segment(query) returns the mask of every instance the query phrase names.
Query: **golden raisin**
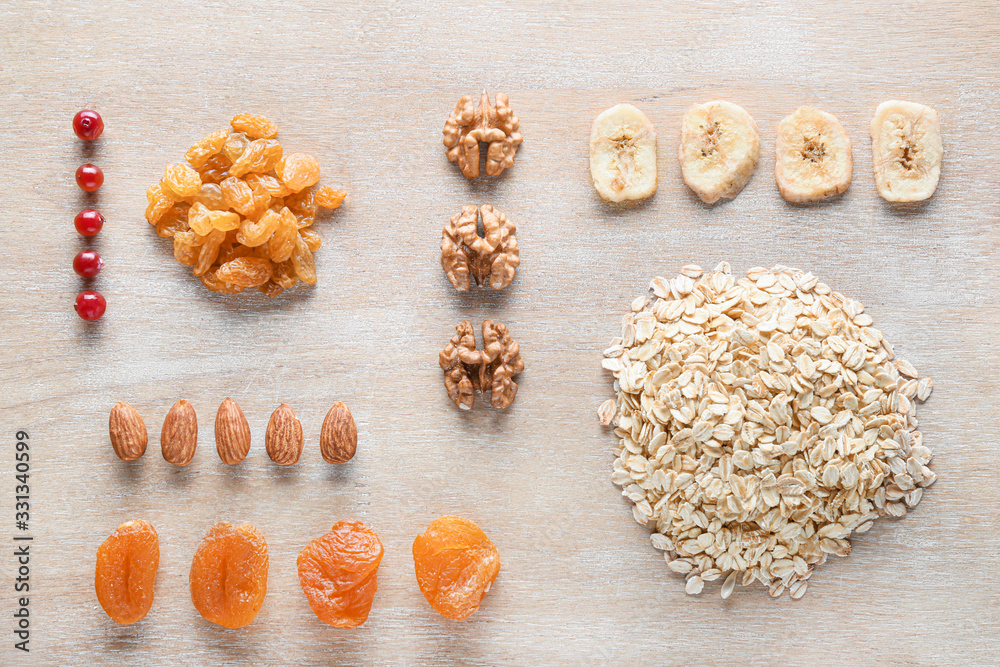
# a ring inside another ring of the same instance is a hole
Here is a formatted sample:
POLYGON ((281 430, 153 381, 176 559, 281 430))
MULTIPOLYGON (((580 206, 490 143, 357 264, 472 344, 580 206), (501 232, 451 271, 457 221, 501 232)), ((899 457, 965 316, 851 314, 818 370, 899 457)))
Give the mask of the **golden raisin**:
POLYGON ((154 225, 158 223, 163 216, 174 206, 174 201, 164 193, 160 184, 149 187, 146 193, 148 204, 145 214, 146 219, 149 223, 154 225))
POLYGON ((296 153, 286 156, 279 160, 274 167, 276 175, 288 189, 294 192, 298 192, 317 183, 321 175, 319 163, 312 155, 301 153, 296 153))
POLYGON ((278 130, 278 126, 264 116, 254 114, 242 113, 237 115, 230 121, 234 132, 242 133, 251 138, 256 139, 272 139, 277 136, 278 130))
POLYGON ((272 272, 270 260, 253 257, 239 257, 219 266, 216 272, 216 277, 224 282, 242 287, 252 287, 261 285, 270 280, 272 272))
POLYGON ((212 266, 217 259, 222 242, 225 240, 225 232, 213 229, 209 234, 201 239, 202 243, 199 250, 198 259, 194 269, 194 275, 199 276, 205 274, 212 266))
POLYGON ((280 222, 268 244, 270 259, 277 263, 287 260, 291 257, 295 244, 295 240, 298 234, 298 230, 295 215, 285 206, 280 213, 280 222))
POLYGON ((160 186, 165 188, 164 193, 168 196, 175 196, 181 199, 194 196, 202 186, 201 176, 189 165, 181 163, 167 166, 160 186))
POLYGON ((310 252, 315 252, 320 249, 322 240, 318 233, 308 228, 304 228, 298 231, 299 234, 305 242, 310 252))
POLYGON ((346 196, 346 192, 323 185, 314 193, 314 201, 316 205, 328 209, 337 209, 342 203, 346 196))
POLYGON ((268 209, 261 217, 259 221, 255 222, 250 219, 243 220, 237 235, 237 240, 244 245, 250 247, 254 247, 261 246, 269 240, 279 224, 281 219, 279 214, 268 209))
POLYGON ((157 234, 162 237, 171 237, 177 232, 189 230, 188 220, 189 212, 189 205, 185 203, 175 204, 161 219, 156 225, 157 234))
POLYGON ((122 524, 98 547, 95 574, 95 590, 101 606, 112 620, 123 625, 132 624, 142 619, 150 610, 154 595, 154 584, 159 562, 159 549, 158 534, 151 524, 143 520, 134 520, 122 524))
MULTIPOLYGON (((295 193, 285 198, 285 204, 297 217, 312 219, 316 216, 317 206, 314 200, 314 194, 312 190, 307 189, 297 193, 295 193)), ((300 227, 304 226, 300 224, 300 227)))
POLYGON ((212 527, 200 545, 194 557, 190 572, 190 590, 194 605, 206 620, 233 629, 246 626, 254 620, 263 604, 267 589, 268 555, 265 539, 253 524, 244 523, 237 526, 221 521, 212 527))
POLYGON ((210 271, 198 277, 204 286, 211 291, 215 292, 228 294, 241 292, 244 288, 239 286, 229 284, 219 280, 216 276, 215 271, 210 271))
POLYGON ((203 166, 211 158, 221 152, 229 134, 228 130, 223 129, 208 135, 194 145, 189 148, 185 156, 191 165, 196 169, 203 166))
POLYGON ((245 151, 249 145, 250 141, 243 133, 233 133, 228 136, 222 151, 222 153, 231 163, 236 161, 245 151))
POLYGON ((232 163, 224 154, 218 154, 209 159, 202 167, 198 168, 198 172, 201 178, 203 183, 213 183, 217 184, 229 176, 228 171, 232 163))
POLYGON ((432 608, 442 615, 455 620, 463 620, 476 612, 482 599, 491 587, 500 570, 499 552, 482 530, 474 522, 455 516, 444 516, 432 522, 425 532, 415 539, 412 549, 418 585, 432 608))
POLYGON ((221 182, 221 191, 226 205, 235 210, 245 217, 250 217, 254 215, 255 211, 254 192, 248 184, 239 178, 232 176, 221 182))
POLYGON ((355 521, 339 521, 327 534, 312 541, 300 552, 297 561, 300 583, 312 609, 319 619, 331 626, 343 628, 353 628, 364 624, 369 615, 377 588, 377 571, 383 555, 383 546, 374 530, 363 523, 355 521))
POLYGON ((273 197, 285 197, 293 193, 275 177, 270 175, 253 173, 247 175, 246 181, 252 188, 258 185, 262 187, 273 197))
POLYGON ((282 145, 275 140, 259 139, 251 142, 246 150, 229 168, 230 175, 242 177, 251 172, 265 173, 273 169, 282 156, 282 145))
POLYGON ((296 238, 295 245, 291 258, 292 265, 297 278, 307 284, 315 284, 317 280, 315 262, 311 252, 303 239, 300 236, 296 238))
POLYGON ((257 286, 257 289, 269 297, 273 297, 278 295, 284 290, 281 286, 270 280, 267 283, 257 286))
POLYGON ((178 262, 185 265, 192 266, 197 262, 200 244, 196 243, 197 235, 192 231, 184 231, 182 232, 177 232, 173 235, 174 255, 178 262))
POLYGON ((294 286, 297 280, 291 259, 283 262, 275 263, 272 268, 272 281, 284 289, 288 289, 294 286))

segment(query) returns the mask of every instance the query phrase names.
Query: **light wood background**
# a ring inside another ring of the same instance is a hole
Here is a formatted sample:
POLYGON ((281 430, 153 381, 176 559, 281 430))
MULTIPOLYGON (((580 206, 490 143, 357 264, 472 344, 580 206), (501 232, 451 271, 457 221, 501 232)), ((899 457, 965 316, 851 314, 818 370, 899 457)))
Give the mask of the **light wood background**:
POLYGON ((0 664, 995 664, 1000 650, 1000 520, 997 307, 1000 6, 993 2, 526 2, 56 2, 23 0, 0 5, 2 284, 0 543, 13 544, 13 433, 26 428, 33 444, 31 654, 14 651, 11 547, 0 550, 0 664), (740 589, 724 603, 714 583, 699 599, 686 596, 609 480, 614 438, 597 424, 595 408, 613 393, 599 356, 628 304, 654 277, 693 262, 710 268, 723 259, 739 270, 778 263, 810 269, 835 288, 862 301, 900 354, 934 379, 936 392, 919 414, 939 480, 914 512, 856 539, 854 553, 817 571, 803 600, 772 600, 759 588, 740 589), (278 122, 286 149, 318 155, 326 182, 350 192, 344 207, 320 223, 319 285, 277 297, 212 295, 193 279, 143 220, 144 190, 196 140, 240 111, 262 112, 278 122), (367 625, 352 632, 329 628, 316 620, 299 588, 294 560, 302 547, 343 517, 365 520, 386 545, 375 605, 367 625), (188 568, 198 542, 215 520, 254 521, 268 540, 271 562, 267 600, 253 625, 234 632, 203 622, 189 599, 188 568), (676 158, 679 119, 690 104, 718 97, 738 102, 758 120, 763 149, 756 175, 737 200, 706 208, 683 186, 676 158), (503 570, 479 612, 462 624, 431 611, 416 586, 409 547, 435 517, 453 512, 477 521, 501 549, 503 570), (924 205, 893 208, 877 198, 867 125, 879 101, 913 99, 940 110, 946 158, 938 193, 924 205), (773 131, 780 118, 805 103, 837 114, 854 142, 855 181, 843 197, 811 207, 783 203, 773 182, 773 131), (463 415, 447 400, 436 361, 456 322, 503 320, 520 343, 526 365, 516 403, 503 414, 482 404, 463 415), (589 182, 587 145, 591 120, 621 100, 639 105, 659 129, 659 191, 648 203, 622 210, 602 203, 589 182), (465 203, 493 203, 517 223, 523 262, 510 289, 458 294, 438 266, 441 227, 465 203), (457 98, 483 89, 508 93, 525 135, 514 167, 501 178, 468 183, 445 158, 440 129, 457 98), (153 522, 162 541, 153 611, 135 626, 119 627, 104 615, 92 590, 95 549, 119 523, 138 516, 153 522), (169 406, 182 396, 195 404, 201 425, 198 453, 189 468, 176 470, 159 456, 159 430, 169 406), (301 464, 281 470, 266 459, 262 436, 270 413, 282 401, 297 409, 308 438, 301 464), (348 466, 327 466, 318 455, 318 431, 327 408, 340 398, 350 404, 359 425, 359 454, 348 466), (255 438, 249 459, 234 468, 219 463, 212 431, 216 408, 227 395, 239 401, 255 438), (135 404, 149 425, 150 449, 138 463, 122 464, 107 443, 107 414, 117 399, 135 404), (71 306, 82 285, 70 262, 82 247, 98 248, 108 265, 94 283, 110 303, 101 323, 83 323, 71 306), (71 134, 71 116, 85 106, 101 111, 107 127, 91 147, 71 134), (95 201, 109 222, 90 243, 71 227, 74 213, 95 201), (75 167, 89 159, 103 167, 107 182, 96 197, 85 196, 72 181, 75 167))

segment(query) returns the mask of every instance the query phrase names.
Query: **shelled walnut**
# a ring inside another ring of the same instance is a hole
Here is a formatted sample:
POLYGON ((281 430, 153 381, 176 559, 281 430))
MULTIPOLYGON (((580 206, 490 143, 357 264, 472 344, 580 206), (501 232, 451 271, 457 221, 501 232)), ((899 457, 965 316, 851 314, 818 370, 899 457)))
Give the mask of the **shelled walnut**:
POLYGON ((441 264, 452 285, 459 291, 467 291, 470 286, 470 274, 478 285, 485 285, 488 281, 493 290, 501 290, 510 284, 520 263, 517 241, 515 236, 516 225, 508 220, 504 214, 490 205, 485 205, 480 208, 471 205, 463 207, 461 213, 455 215, 443 229, 441 247, 441 264), (484 235, 480 236, 478 230, 478 221, 481 216, 484 235))
POLYGON ((488 144, 486 159, 486 174, 492 176, 500 175, 503 170, 512 166, 516 151, 523 139, 519 131, 519 121, 510 108, 508 96, 502 93, 495 94, 496 105, 491 105, 485 89, 476 108, 472 96, 464 96, 460 99, 446 122, 443 132, 448 158, 451 162, 457 162, 464 176, 469 179, 477 178, 480 173, 480 143, 488 144))
POLYGON ((482 351, 477 350, 474 329, 469 321, 464 321, 456 326, 456 333, 439 356, 439 363, 445 374, 445 385, 449 396, 460 409, 467 410, 473 406, 475 392, 491 392, 491 404, 498 409, 504 409, 512 403, 517 393, 517 385, 512 379, 523 370, 524 365, 519 352, 519 344, 512 339, 506 326, 486 319, 482 325, 484 347, 482 351))

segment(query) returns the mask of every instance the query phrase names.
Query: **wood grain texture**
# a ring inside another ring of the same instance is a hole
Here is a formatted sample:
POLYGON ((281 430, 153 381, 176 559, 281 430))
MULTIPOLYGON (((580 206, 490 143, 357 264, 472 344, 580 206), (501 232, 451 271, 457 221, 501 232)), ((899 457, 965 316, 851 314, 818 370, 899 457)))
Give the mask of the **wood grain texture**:
POLYGON ((986 0, 874 3, 861 0, 651 3, 511 1, 447 2, 22 2, 0 5, 0 90, 3 94, 0 245, 8 257, 0 307, 4 330, 0 543, 9 543, 13 520, 13 433, 24 427, 33 442, 31 654, 12 649, 13 562, 5 546, 0 557, 0 663, 7 664, 995 664, 1000 648, 1000 515, 997 332, 1000 328, 997 187, 1000 4, 986 0), (699 599, 686 596, 609 480, 614 436, 596 423, 595 410, 612 392, 599 355, 628 304, 655 275, 725 259, 737 270, 780 263, 810 269, 831 286, 863 302, 900 354, 935 381, 936 392, 919 414, 939 481, 904 520, 882 522, 855 542, 854 554, 820 569, 802 601, 772 600, 760 589, 740 589, 724 603, 714 583, 699 599), (143 222, 144 190, 196 140, 240 111, 262 112, 278 122, 286 148, 316 154, 327 182, 350 192, 345 206, 320 224, 319 285, 269 300, 257 293, 237 298, 211 295, 172 259, 170 246, 143 222), (294 563, 300 548, 344 517, 364 520, 378 531, 386 548, 374 610, 364 628, 343 632, 318 623, 299 587, 294 563), (197 543, 215 520, 254 521, 268 540, 272 563, 267 601, 252 626, 231 632, 203 621, 189 600, 188 571, 197 543), (499 546, 504 568, 480 612, 462 624, 431 611, 414 583, 411 541, 434 517, 451 512, 476 520, 499 546), (738 102, 759 121, 763 151, 756 175, 736 200, 707 208, 683 186, 676 157, 680 117, 689 105, 717 97, 738 102), (878 102, 897 97, 934 105, 941 115, 946 158, 938 193, 926 204, 893 208, 877 197, 867 127, 878 102), (774 129, 779 119, 803 103, 837 114, 854 142, 855 182, 844 196, 816 206, 787 206, 773 184, 774 129), (463 415, 446 399, 436 359, 457 322, 489 317, 508 323, 526 362, 516 402, 503 414, 483 406, 463 415), (590 123, 600 111, 622 100, 637 104, 659 128, 660 191, 645 204, 626 209, 604 205, 589 183, 587 148, 590 123), (458 294, 438 264, 440 229, 467 203, 493 203, 518 224, 523 263, 508 291, 458 294), (487 88, 508 93, 525 137, 514 167, 498 179, 468 183, 445 158, 440 128, 457 98, 487 88), (155 606, 141 624, 118 628, 101 611, 92 588, 95 549, 118 524, 133 517, 151 520, 162 538, 155 606), (189 468, 176 470, 158 457, 157 434, 169 406, 182 397, 193 402, 201 422, 199 449, 189 468), (220 464, 211 434, 215 410, 227 395, 240 402, 254 432, 251 453, 239 467, 220 464), (293 405, 305 429, 306 449, 299 465, 280 469, 267 459, 262 441, 268 417, 281 401, 293 405), (359 426, 359 454, 343 467, 323 463, 317 442, 323 416, 335 400, 347 401, 359 426), (135 405, 151 432, 149 452, 131 465, 116 460, 107 438, 107 413, 118 399, 135 405), (71 308, 81 284, 70 265, 83 246, 98 248, 108 264, 95 283, 110 301, 107 315, 96 326, 81 322, 71 308), (101 111, 107 130, 94 147, 74 139, 69 121, 84 106, 101 111), (72 215, 94 200, 109 220, 100 236, 87 244, 72 230, 72 215), (103 167, 107 179, 96 199, 82 195, 71 175, 87 159, 103 167))

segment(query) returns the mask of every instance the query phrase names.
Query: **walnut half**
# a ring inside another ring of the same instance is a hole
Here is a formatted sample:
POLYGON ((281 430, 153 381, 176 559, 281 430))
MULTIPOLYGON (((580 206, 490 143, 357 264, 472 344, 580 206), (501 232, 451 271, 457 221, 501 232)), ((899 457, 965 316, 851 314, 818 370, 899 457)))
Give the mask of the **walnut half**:
POLYGON ((512 339, 506 326, 486 319, 482 326, 484 346, 482 351, 477 350, 474 331, 470 321, 464 321, 456 327, 456 333, 439 356, 439 363, 445 375, 445 386, 449 396, 460 409, 467 410, 473 406, 475 392, 491 392, 491 404, 497 409, 506 409, 513 401, 517 392, 517 384, 512 380, 525 368, 519 353, 519 344, 512 339))
POLYGON ((484 89, 477 108, 471 96, 463 96, 458 102, 445 124, 443 132, 448 158, 451 162, 457 162, 464 176, 469 179, 477 178, 480 173, 480 143, 486 143, 488 147, 486 157, 486 174, 492 176, 500 175, 503 170, 512 166, 516 151, 523 139, 519 131, 519 120, 512 112, 507 94, 497 93, 495 106, 490 104, 488 94, 484 89))
POLYGON ((517 241, 515 236, 516 225, 508 221, 505 215, 490 205, 485 205, 480 208, 465 205, 460 213, 455 215, 443 229, 441 247, 441 264, 451 284, 459 291, 467 291, 470 286, 470 275, 478 285, 484 285, 488 281, 493 290, 501 290, 510 284, 520 263, 517 241), (478 223, 481 216, 484 235, 479 236, 478 223))

